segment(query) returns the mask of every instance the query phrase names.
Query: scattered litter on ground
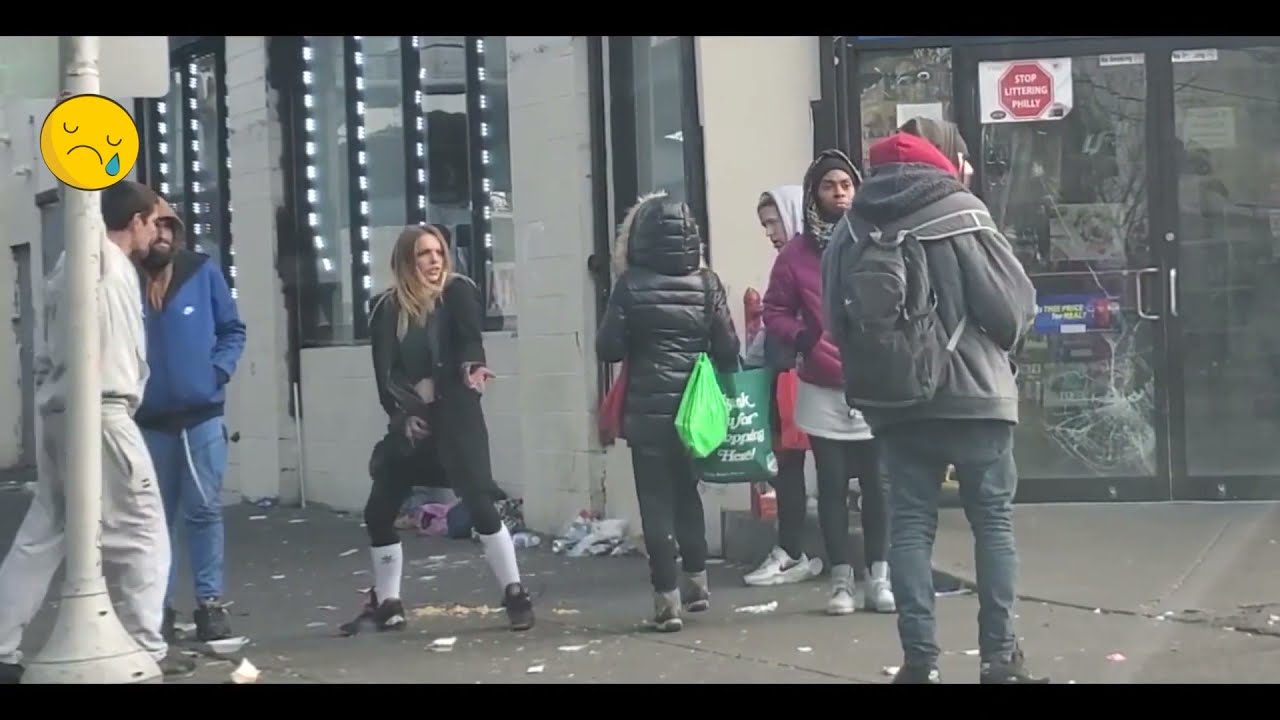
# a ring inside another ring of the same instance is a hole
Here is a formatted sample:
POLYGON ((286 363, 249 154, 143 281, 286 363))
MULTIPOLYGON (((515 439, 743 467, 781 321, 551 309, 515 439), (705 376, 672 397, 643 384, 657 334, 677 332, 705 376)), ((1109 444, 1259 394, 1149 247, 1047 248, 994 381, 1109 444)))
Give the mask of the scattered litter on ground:
POLYGON ((541 538, 537 535, 531 532, 525 531, 521 531, 512 535, 512 539, 513 543, 516 548, 535 548, 540 546, 542 542, 541 538))
POLYGON ((362 569, 358 570, 352 571, 352 575, 355 576, 367 575, 370 572, 367 570, 362 569))
POLYGON ((418 577, 418 581, 428 582, 436 579, 438 577, 435 575, 423 575, 418 577))
POLYGON ((963 655, 972 657, 977 656, 981 653, 978 649, 969 649, 964 651, 963 650, 963 655))
POLYGON ((1106 659, 1111 662, 1123 662, 1127 660, 1127 657, 1121 653, 1117 652, 1106 655, 1106 659))
POLYGON ((720 565, 725 564, 725 560, 720 558, 710 558, 706 560, 706 565, 720 565))
POLYGON ((456 643, 457 639, 456 637, 442 637, 434 639, 429 648, 430 650, 438 652, 447 652, 451 651, 456 643))
POLYGON ((935 598, 943 598, 964 596, 972 594, 972 591, 966 588, 960 588, 962 589, 947 591, 940 591, 935 593, 935 598))
POLYGON ((286 575, 282 574, 276 574, 271 576, 271 579, 276 580, 281 580, 286 578, 286 575))
POLYGON ((195 623, 187 622, 174 622, 174 629, 181 633, 193 633, 196 629, 195 623))
POLYGON ((339 609, 338 607, 330 605, 318 605, 317 609, 328 611, 334 611, 339 609))
POLYGON ((439 562, 443 561, 447 559, 447 555, 431 555, 433 556, 428 556, 427 560, 434 562, 439 562))
POLYGON ((232 683, 237 684, 252 684, 257 682, 260 676, 260 671, 247 659, 243 659, 230 676, 232 683))
POLYGON ((1094 614, 1102 614, 1102 612, 1101 608, 1095 608, 1093 611, 1094 614))
POLYGON ((811 653, 813 650, 813 648, 808 646, 801 646, 796 648, 798 652, 805 653, 811 653))
POLYGON ((527 674, 539 674, 543 673, 545 669, 545 665, 540 664, 531 666, 527 670, 527 674))
POLYGON ((180 653, 187 657, 200 657, 201 653, 191 650, 184 650, 180 653))
POLYGON ((894 677, 898 672, 900 668, 897 666, 882 666, 882 674, 888 677, 894 677))
POLYGON ((264 520, 268 517, 265 515, 251 515, 248 519, 254 521, 264 520))
POLYGON ((1233 632, 1237 629, 1236 628, 1231 626, 1225 626, 1224 625, 1223 630, 1229 632, 1233 632))
POLYGON ((293 518, 288 521, 289 524, 302 524, 308 521, 304 518, 293 518))
POLYGON ((589 646, 586 644, 582 644, 580 645, 563 645, 558 647, 558 650, 564 652, 577 652, 583 650, 589 646))
POLYGON ((347 557, 356 554, 360 550, 357 548, 353 548, 345 551, 339 554, 339 557, 347 557))
POLYGON ((327 623, 322 621, 315 621, 307 623, 306 627, 310 629, 318 628, 327 626, 327 623))
POLYGON ((448 606, 440 605, 430 605, 413 609, 414 618, 441 617, 467 617, 472 615, 485 616, 501 613, 502 609, 484 605, 472 607, 458 604, 448 606))
POLYGON ((735 609, 735 613, 758 614, 765 614, 775 611, 778 607, 778 601, 772 601, 763 604, 743 606, 735 609))
POLYGON ((553 608, 552 612, 556 615, 578 615, 581 611, 577 609, 567 608, 553 608))
POLYGON ((1280 616, 1272 614, 1268 618, 1268 625, 1273 625, 1278 622, 1280 622, 1280 616))
POLYGON ((220 655, 230 655, 237 652, 247 645, 249 641, 247 637, 240 636, 217 640, 213 640, 206 643, 213 652, 220 655))
POLYGON ((368 587, 362 588, 356 590, 357 594, 366 595, 373 590, 372 586, 368 587))
POLYGON ((626 539, 628 525, 625 519, 604 519, 584 510, 562 528, 552 543, 552 552, 570 557, 599 556, 609 555, 617 557, 638 553, 638 547, 626 539))

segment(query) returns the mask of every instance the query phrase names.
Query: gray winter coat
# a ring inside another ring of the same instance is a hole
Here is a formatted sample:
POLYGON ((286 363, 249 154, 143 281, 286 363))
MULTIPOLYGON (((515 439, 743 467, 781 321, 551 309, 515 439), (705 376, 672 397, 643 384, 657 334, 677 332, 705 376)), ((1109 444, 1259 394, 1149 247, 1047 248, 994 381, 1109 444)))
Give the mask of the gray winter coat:
MULTIPOLYGON (((995 233, 982 230, 924 243, 931 283, 938 295, 938 315, 949 335, 966 315, 968 321, 932 401, 905 409, 865 408, 862 413, 875 432, 899 423, 927 420, 993 420, 1017 423, 1019 394, 1015 378, 1017 370, 1011 355, 1034 323, 1036 291, 1006 239, 995 233)), ((986 206, 951 175, 925 164, 894 164, 881 166, 865 181, 855 197, 851 213, 883 229, 910 229, 959 211, 974 209, 986 212, 986 206)), ((840 345, 844 332, 841 293, 828 290, 839 286, 837 259, 840 246, 854 242, 848 223, 841 222, 833 234, 822 262, 824 308, 832 335, 840 345)), ((847 363, 858 359, 842 353, 847 363)))

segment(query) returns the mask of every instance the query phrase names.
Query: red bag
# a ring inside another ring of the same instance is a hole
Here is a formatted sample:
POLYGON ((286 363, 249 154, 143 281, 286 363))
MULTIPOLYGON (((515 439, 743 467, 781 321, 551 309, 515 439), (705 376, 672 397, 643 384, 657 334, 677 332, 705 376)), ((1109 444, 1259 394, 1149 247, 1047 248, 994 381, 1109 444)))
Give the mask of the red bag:
POLYGON ((796 370, 792 369, 779 374, 776 385, 776 400, 780 422, 780 431, 779 444, 780 448, 788 450, 810 450, 808 435, 795 426, 795 414, 798 392, 798 378, 796 370))
POLYGON ((620 371, 608 392, 601 402, 598 415, 598 428, 601 445, 607 447, 613 445, 621 435, 623 420, 623 412, 628 381, 628 368, 625 360, 620 371))

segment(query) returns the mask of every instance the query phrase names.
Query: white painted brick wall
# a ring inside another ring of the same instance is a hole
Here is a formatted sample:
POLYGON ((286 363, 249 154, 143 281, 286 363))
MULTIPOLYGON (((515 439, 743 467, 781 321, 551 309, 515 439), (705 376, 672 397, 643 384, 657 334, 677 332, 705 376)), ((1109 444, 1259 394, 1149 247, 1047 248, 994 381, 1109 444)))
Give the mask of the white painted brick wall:
POLYGON ((238 309, 248 331, 246 347, 228 393, 227 426, 240 439, 230 445, 230 462, 225 484, 226 499, 277 497, 288 503, 297 499, 296 452, 292 422, 288 412, 290 388, 287 379, 287 315, 276 265, 276 207, 282 202, 281 139, 273 94, 267 83, 267 38, 260 36, 230 36, 226 38, 229 145, 231 159, 232 241, 236 250, 238 309))
POLYGON ((520 400, 525 478, 524 506, 526 521, 534 530, 554 531, 581 509, 602 509, 603 456, 591 447, 595 424, 596 366, 594 356, 594 296, 585 264, 592 247, 591 169, 586 37, 563 36, 507 37, 508 75, 519 316, 520 400))

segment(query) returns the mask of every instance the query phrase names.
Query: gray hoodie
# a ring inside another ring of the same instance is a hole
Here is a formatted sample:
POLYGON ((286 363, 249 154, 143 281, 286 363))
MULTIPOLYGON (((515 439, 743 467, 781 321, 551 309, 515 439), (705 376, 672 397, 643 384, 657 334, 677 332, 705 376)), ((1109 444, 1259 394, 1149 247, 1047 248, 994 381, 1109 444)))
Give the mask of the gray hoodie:
MULTIPOLYGON (((947 333, 952 333, 962 317, 968 317, 968 328, 962 333, 933 401, 906 409, 864 409, 864 415, 875 433, 897 423, 927 420, 993 420, 1017 423, 1019 396, 1011 354, 1032 326, 1035 314, 1035 289, 1005 238, 991 232, 975 232, 924 243, 931 282, 938 295, 938 314, 947 333)), ((950 174, 931 166, 912 163, 897 163, 878 167, 856 194, 851 212, 882 229, 915 227, 962 210, 987 208, 950 174)), ((847 223, 840 223, 823 258, 823 288, 839 287, 836 261, 840 245, 854 242, 847 223)), ((840 295, 824 290, 825 311, 834 321, 843 313, 831 304, 840 295)), ((839 345, 841 328, 836 322, 830 327, 839 345)))

